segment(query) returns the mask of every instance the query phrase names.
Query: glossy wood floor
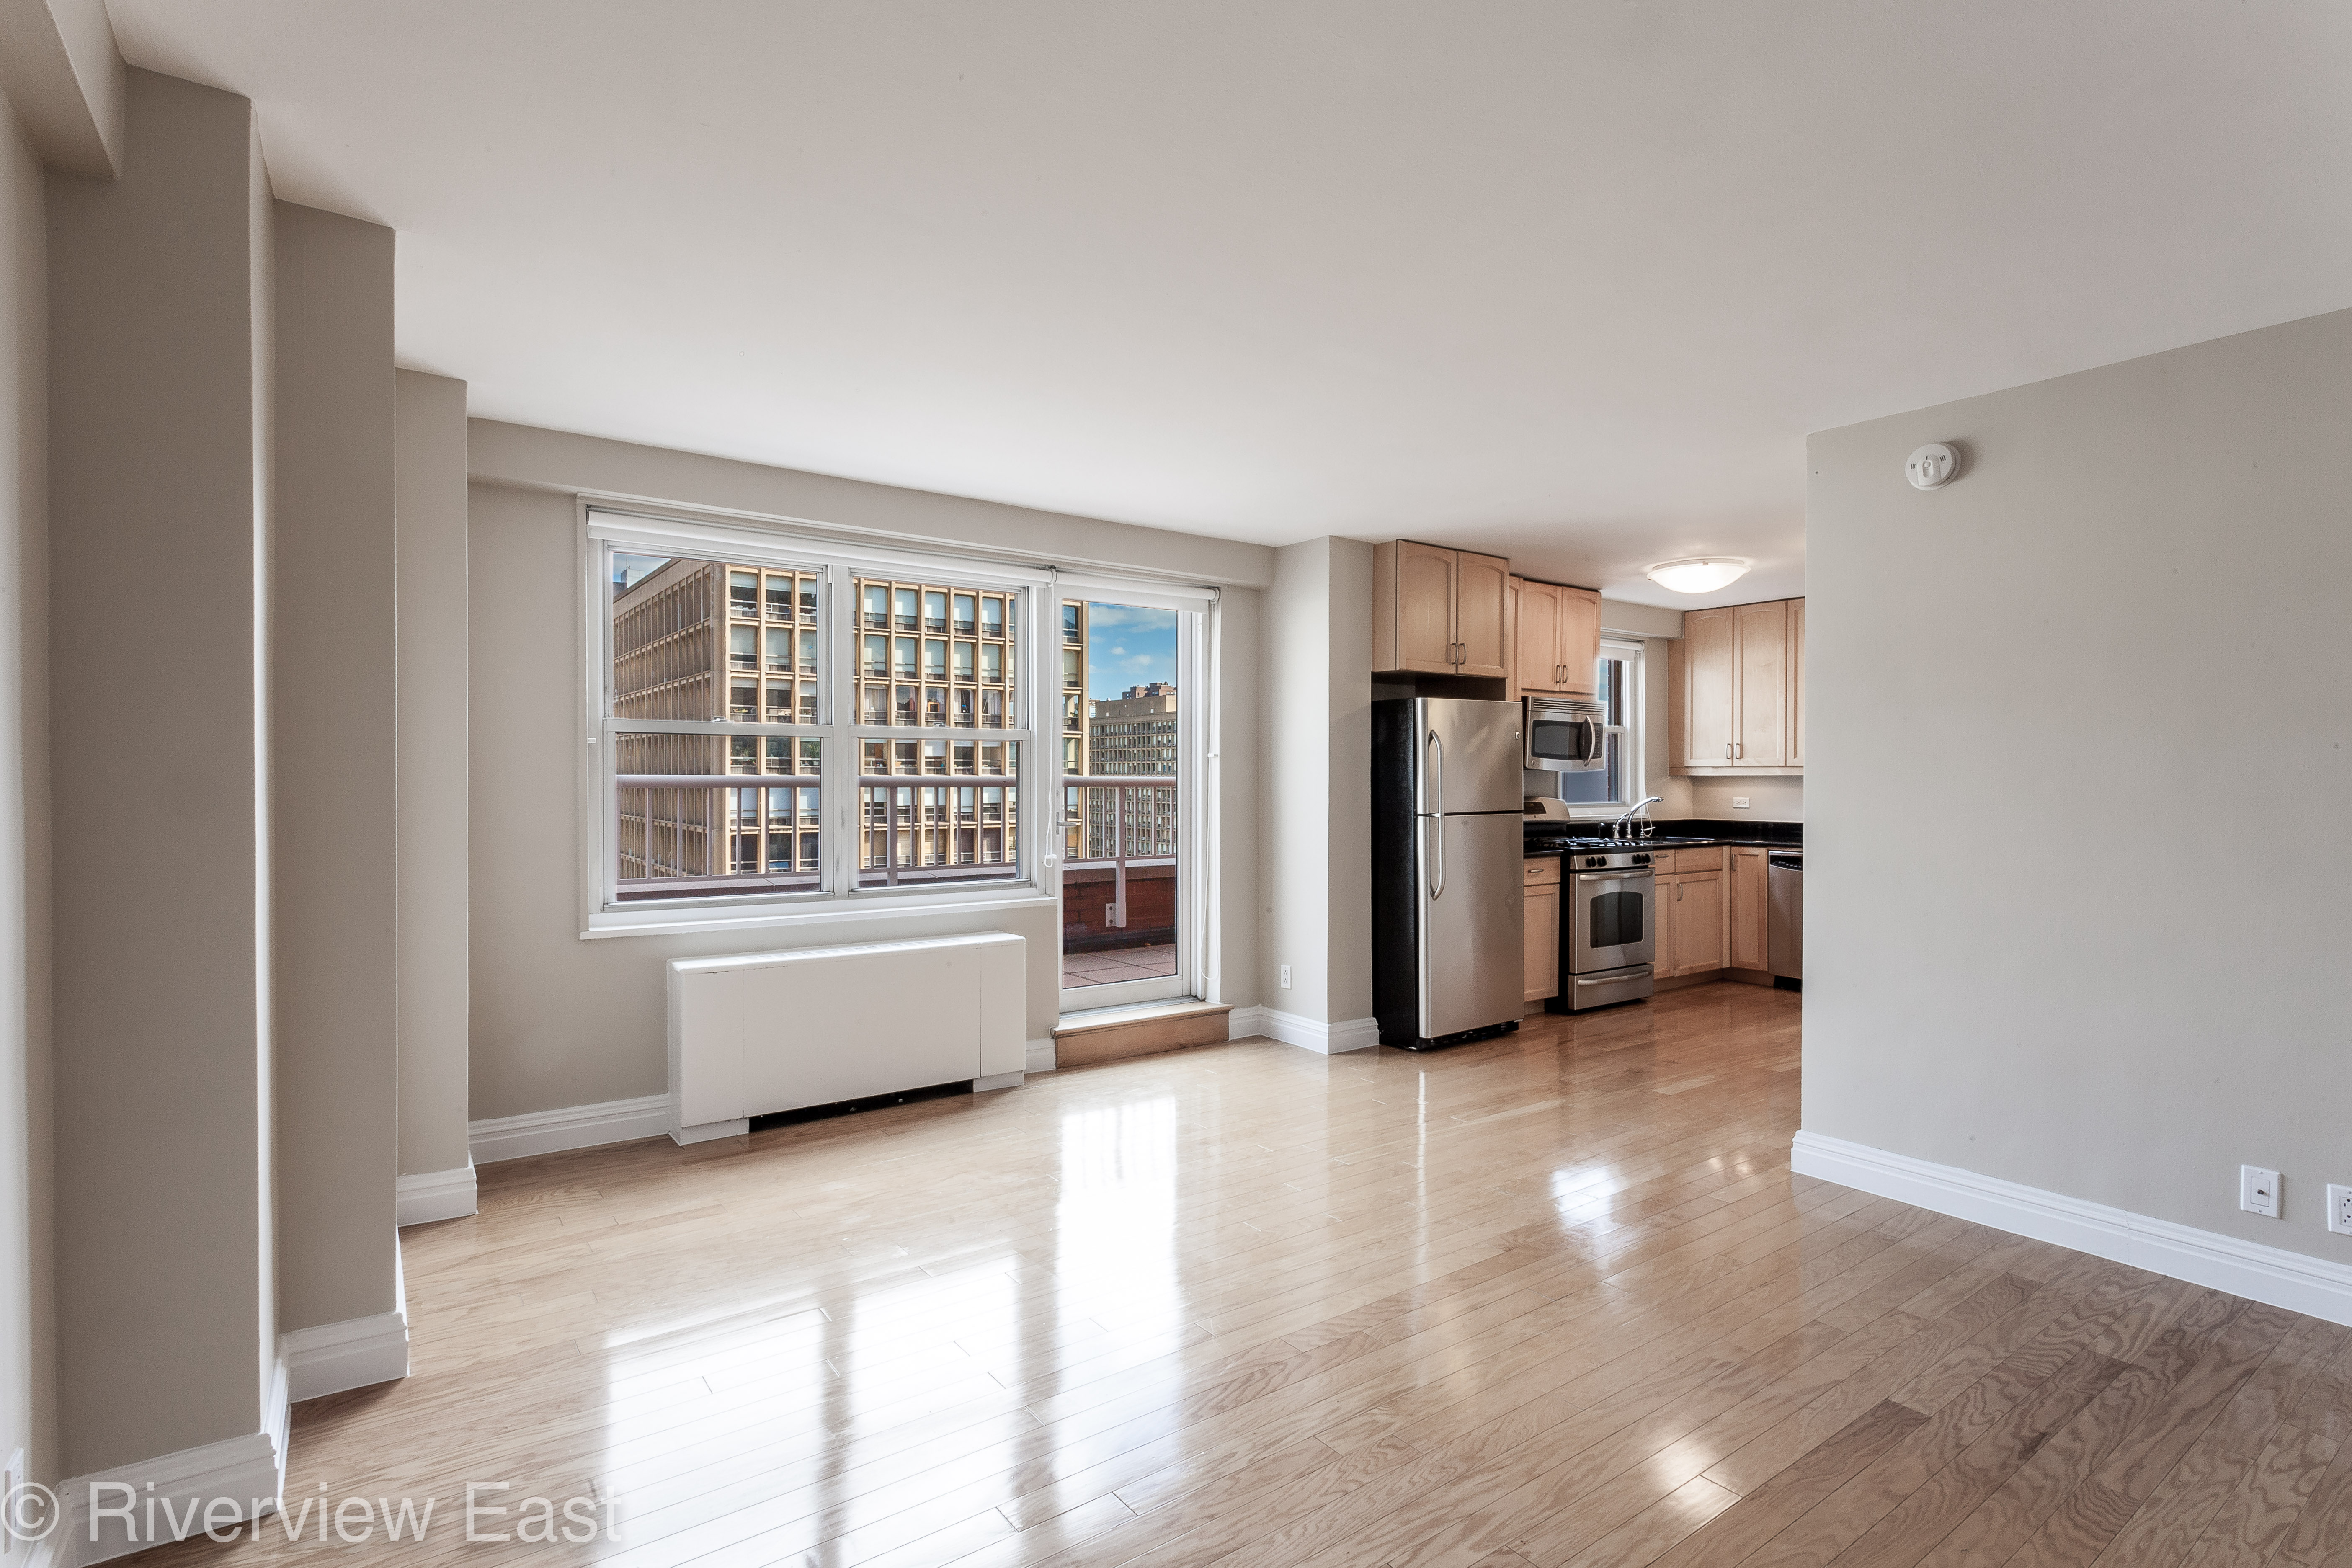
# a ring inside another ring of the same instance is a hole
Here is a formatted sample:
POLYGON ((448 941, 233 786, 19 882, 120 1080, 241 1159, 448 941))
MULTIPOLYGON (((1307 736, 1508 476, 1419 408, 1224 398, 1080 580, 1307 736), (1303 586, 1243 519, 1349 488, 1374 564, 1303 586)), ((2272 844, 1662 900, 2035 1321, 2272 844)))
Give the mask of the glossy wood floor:
POLYGON ((453 1512, 467 1479, 511 1481, 511 1493, 617 1495, 621 1540, 587 1546, 467 1545, 437 1521, 426 1542, 167 1547, 163 1558, 706 1565, 1155 1564, 1157 1568, 1549 1568, 1559 1564, 2352 1564, 2352 1332, 1790 1174, 1799 1081, 1796 996, 1724 984, 1427 1058, 1384 1050, 1330 1058, 1258 1041, 1042 1077, 1016 1092, 929 1102, 680 1152, 661 1142, 488 1167, 478 1217, 405 1233, 415 1375, 299 1408, 288 1497, 436 1495, 453 1512))

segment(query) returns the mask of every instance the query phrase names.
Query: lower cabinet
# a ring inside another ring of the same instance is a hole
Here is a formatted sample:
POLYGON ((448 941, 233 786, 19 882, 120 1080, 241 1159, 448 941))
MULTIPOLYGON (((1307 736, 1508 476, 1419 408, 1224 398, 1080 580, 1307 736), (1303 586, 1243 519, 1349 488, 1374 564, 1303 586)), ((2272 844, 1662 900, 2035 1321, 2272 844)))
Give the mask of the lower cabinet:
POLYGON ((1724 969, 1727 963, 1727 884, 1722 848, 1673 850, 1672 871, 1662 867, 1654 880, 1658 909, 1655 934, 1654 974, 1663 979, 1724 969))
POLYGON ((1732 847, 1729 917, 1729 964, 1736 968, 1761 971, 1768 966, 1768 850, 1760 847, 1732 847))
POLYGON ((1530 1003, 1549 999, 1559 994, 1561 899, 1561 861, 1556 857, 1528 859, 1524 864, 1524 1000, 1530 1003))

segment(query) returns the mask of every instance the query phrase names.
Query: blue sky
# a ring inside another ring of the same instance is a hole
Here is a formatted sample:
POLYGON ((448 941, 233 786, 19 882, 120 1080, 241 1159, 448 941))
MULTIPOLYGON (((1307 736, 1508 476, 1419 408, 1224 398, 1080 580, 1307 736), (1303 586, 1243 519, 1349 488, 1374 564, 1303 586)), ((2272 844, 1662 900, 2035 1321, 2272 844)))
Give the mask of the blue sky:
POLYGON ((1093 700, 1115 699, 1129 688, 1156 680, 1174 683, 1177 672, 1177 623, 1175 611, 1090 602, 1088 607, 1089 647, 1087 695, 1093 700))

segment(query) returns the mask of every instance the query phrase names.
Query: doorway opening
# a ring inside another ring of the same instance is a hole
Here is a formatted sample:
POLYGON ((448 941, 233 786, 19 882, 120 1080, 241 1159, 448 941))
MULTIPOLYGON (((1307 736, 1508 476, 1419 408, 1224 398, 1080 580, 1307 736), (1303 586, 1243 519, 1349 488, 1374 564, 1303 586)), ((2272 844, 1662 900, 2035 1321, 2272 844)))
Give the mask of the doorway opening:
POLYGON ((1062 767, 1062 1009, 1066 1013, 1194 995, 1192 780, 1200 731, 1188 687, 1201 615, 1181 609, 1091 597, 1060 604, 1060 757, 1062 767))

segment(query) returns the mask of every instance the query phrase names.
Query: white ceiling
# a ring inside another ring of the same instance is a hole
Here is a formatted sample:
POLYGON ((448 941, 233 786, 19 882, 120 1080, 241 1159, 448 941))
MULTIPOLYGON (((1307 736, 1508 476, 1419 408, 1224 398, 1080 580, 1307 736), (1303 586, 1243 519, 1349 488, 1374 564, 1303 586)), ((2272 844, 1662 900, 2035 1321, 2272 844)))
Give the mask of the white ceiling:
POLYGON ((1543 574, 1678 606, 1801 592, 1805 433, 2352 304, 2352 8, 2336 0, 1544 1, 775 3, 772 0, 108 1, 131 61, 253 97, 278 194, 397 227, 401 362, 467 379, 476 414, 776 464, 1275 543, 1330 532, 1475 544, 1543 574), (1705 551, 1751 555, 1757 570, 1729 592, 1689 600, 1643 582, 1647 563, 1705 551))

